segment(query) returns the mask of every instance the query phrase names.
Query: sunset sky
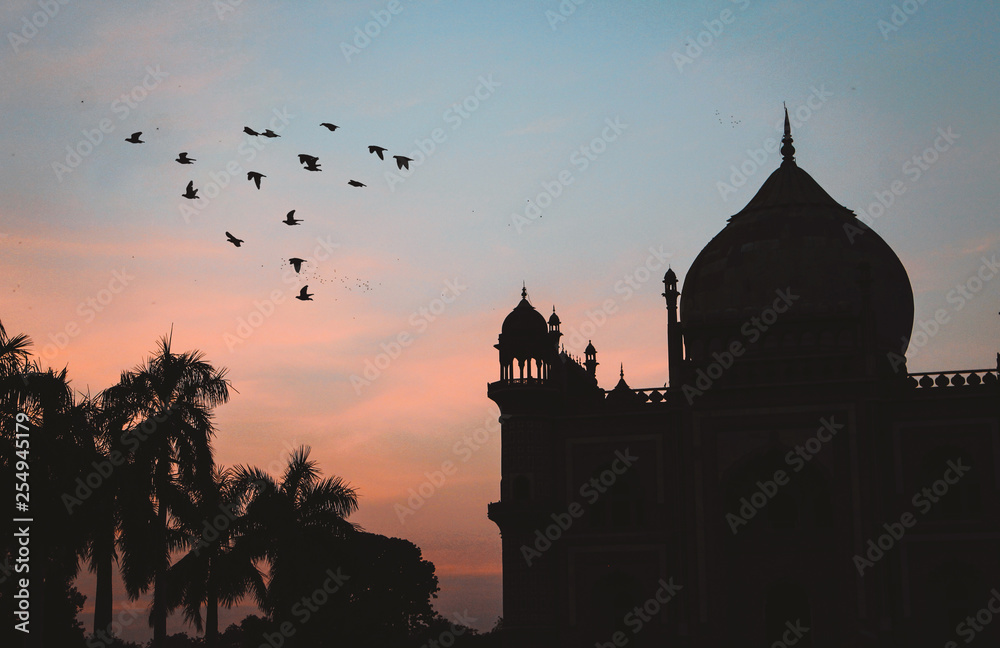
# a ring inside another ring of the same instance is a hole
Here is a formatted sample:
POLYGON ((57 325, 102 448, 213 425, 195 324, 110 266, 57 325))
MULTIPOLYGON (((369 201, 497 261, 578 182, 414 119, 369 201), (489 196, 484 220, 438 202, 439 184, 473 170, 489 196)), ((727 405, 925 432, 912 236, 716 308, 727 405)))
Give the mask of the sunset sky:
POLYGON ((279 471, 292 447, 308 444, 326 475, 340 475, 360 491, 360 511, 351 518, 369 531, 409 539, 435 564, 442 586, 435 607, 448 618, 464 612, 487 630, 501 613, 500 537, 485 508, 499 498, 500 446, 497 408, 486 396, 486 384, 500 376, 495 340, 525 281, 530 301, 546 315, 556 306, 568 351, 581 356, 589 338, 598 350, 600 385, 614 387, 621 362, 631 387, 657 387, 667 382, 662 274, 670 263, 682 282, 693 259, 777 167, 782 101, 792 116, 797 161, 836 201, 868 217, 905 265, 914 289, 917 323, 945 308, 948 322, 910 348, 910 371, 988 368, 996 362, 1000 281, 982 268, 1000 257, 999 5, 992 2, 616 2, 593 0, 522 2, 375 1, 282 3, 245 0, 91 3, 12 1, 0 9, 5 42, 0 48, 0 194, 0 318, 9 333, 30 335, 45 365, 67 367, 75 389, 95 395, 145 359, 172 326, 175 351, 198 349, 227 372, 237 393, 217 411, 217 461, 279 471), (409 497, 449 460, 456 468, 423 504, 401 519, 409 497), (303 171, 299 153, 319 156, 321 173, 303 171), (398 171, 389 155, 414 157, 409 171, 398 171), (249 137, 243 126, 280 133, 275 139, 249 137), (299 278, 286 262, 293 255, 307 260, 299 278), (259 191, 245 178, 248 170, 266 174, 259 191), (200 191, 198 201, 181 197, 189 180, 200 191), (385 162, 368 153, 369 144, 388 148, 385 162), (226 242, 226 230, 246 241, 239 249, 226 242), (197 161, 190 166, 173 161, 183 150, 197 161), (314 302, 293 299, 307 283, 314 302), (301 226, 280 223, 292 208, 301 226), (142 130, 143 145, 123 141, 142 130))

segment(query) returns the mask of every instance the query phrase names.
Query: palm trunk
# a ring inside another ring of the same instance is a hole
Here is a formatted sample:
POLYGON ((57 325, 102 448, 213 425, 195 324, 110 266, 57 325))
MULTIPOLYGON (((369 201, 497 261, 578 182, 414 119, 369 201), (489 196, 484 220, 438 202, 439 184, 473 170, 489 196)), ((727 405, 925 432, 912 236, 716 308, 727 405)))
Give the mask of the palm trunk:
POLYGON ((112 623, 113 605, 113 573, 112 566, 115 531, 113 525, 108 519, 101 521, 106 525, 96 531, 95 545, 94 550, 97 560, 94 623, 94 633, 96 634, 100 631, 109 632, 112 623))
POLYGON ((161 498, 158 502, 158 528, 161 535, 160 552, 155 558, 157 562, 154 580, 154 591, 151 618, 153 629, 153 635, 152 648, 161 648, 164 644, 166 636, 166 628, 167 612, 164 600, 166 589, 166 571, 169 561, 166 537, 167 533, 167 508, 161 498))
POLYGON ((218 641, 218 597, 213 579, 210 573, 209 578, 210 580, 206 600, 206 620, 205 643, 205 648, 216 648, 218 641))

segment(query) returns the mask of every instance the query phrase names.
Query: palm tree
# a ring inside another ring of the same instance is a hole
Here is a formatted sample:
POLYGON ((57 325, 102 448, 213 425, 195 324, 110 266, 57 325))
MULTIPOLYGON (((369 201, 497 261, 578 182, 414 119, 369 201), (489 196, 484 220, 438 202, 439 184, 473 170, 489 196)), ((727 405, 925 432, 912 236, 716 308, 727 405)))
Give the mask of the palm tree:
POLYGON ((266 559, 269 564, 269 580, 263 609, 274 620, 279 620, 288 614, 294 602, 313 589, 309 584, 317 575, 317 568, 332 546, 360 528, 345 519, 358 508, 357 492, 339 477, 322 478, 316 462, 309 459, 309 447, 300 447, 291 454, 280 483, 258 468, 240 466, 236 471, 237 488, 248 493, 244 535, 255 556, 266 559))
POLYGON ((122 473, 131 487, 120 492, 121 532, 119 539, 122 573, 128 594, 133 600, 153 586, 153 599, 150 617, 154 648, 161 646, 166 635, 167 606, 165 599, 166 576, 172 550, 183 547, 183 538, 170 511, 183 506, 185 488, 209 488, 214 464, 211 441, 214 434, 213 408, 228 401, 230 385, 224 369, 216 370, 198 351, 176 354, 171 351, 172 334, 160 339, 158 350, 140 366, 122 374, 119 383, 104 392, 101 397, 125 423, 122 442, 129 459, 122 473))
POLYGON ((64 505, 67 494, 73 492, 75 479, 87 469, 92 456, 88 451, 94 440, 89 418, 91 403, 89 397, 76 398, 70 386, 66 370, 43 369, 28 351, 32 341, 25 335, 10 337, 0 324, 0 418, 27 425, 27 445, 15 444, 15 429, 13 425, 0 431, 0 475, 5 483, 14 483, 14 473, 31 476, 20 480, 31 485, 25 494, 23 516, 32 518, 31 536, 34 558, 31 564, 33 598, 40 602, 33 607, 32 621, 39 630, 32 633, 32 645, 55 644, 82 638, 82 629, 74 620, 79 595, 71 585, 79 570, 79 558, 86 548, 89 517, 75 514, 72 507, 64 505))
POLYGON ((185 489, 189 499, 185 503, 185 510, 178 510, 187 553, 170 567, 167 580, 169 591, 167 604, 171 609, 183 605, 185 618, 199 631, 204 630, 205 647, 214 648, 218 645, 218 607, 220 603, 228 609, 246 595, 253 595, 258 604, 263 605, 265 598, 265 587, 262 575, 241 533, 247 493, 238 486, 233 470, 216 469, 213 473, 212 487, 206 490, 191 488, 185 489), (203 625, 201 610, 203 604, 205 608, 205 621, 203 625))

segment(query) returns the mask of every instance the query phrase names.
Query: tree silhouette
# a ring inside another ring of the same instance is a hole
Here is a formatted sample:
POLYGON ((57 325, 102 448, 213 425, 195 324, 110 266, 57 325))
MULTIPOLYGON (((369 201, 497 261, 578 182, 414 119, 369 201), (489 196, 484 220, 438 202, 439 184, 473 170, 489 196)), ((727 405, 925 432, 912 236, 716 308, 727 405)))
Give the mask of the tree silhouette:
POLYGON ((309 447, 300 447, 291 454, 280 483, 258 468, 241 466, 236 470, 238 488, 248 492, 245 535, 254 556, 267 559, 270 566, 269 581, 263 608, 273 621, 291 617, 293 605, 305 594, 309 594, 323 578, 319 566, 324 564, 328 550, 358 529, 345 519, 358 508, 357 492, 339 477, 322 479, 315 461, 309 459, 309 447))
POLYGON ((121 468, 128 474, 129 489, 120 493, 121 531, 119 542, 122 553, 121 568, 128 595, 134 600, 153 586, 153 596, 150 623, 153 628, 153 648, 160 648, 166 635, 166 577, 171 551, 183 545, 183 538, 170 511, 184 506, 184 488, 209 488, 214 463, 211 441, 214 432, 212 408, 228 401, 230 385, 224 370, 217 370, 196 351, 179 354, 172 353, 170 335, 161 338, 157 352, 143 364, 123 373, 119 382, 104 392, 103 398, 126 422, 123 442, 129 457, 129 463, 121 468))
POLYGON ((184 490, 189 499, 178 512, 187 552, 170 567, 167 574, 168 608, 183 606, 185 619, 193 624, 198 631, 204 630, 204 645, 208 648, 216 648, 219 640, 218 621, 218 604, 229 608, 249 593, 262 606, 266 595, 265 584, 246 540, 242 535, 247 491, 236 481, 234 471, 216 468, 213 473, 212 484, 208 489, 188 488, 184 490), (205 608, 205 621, 203 625, 201 610, 203 604, 205 608))

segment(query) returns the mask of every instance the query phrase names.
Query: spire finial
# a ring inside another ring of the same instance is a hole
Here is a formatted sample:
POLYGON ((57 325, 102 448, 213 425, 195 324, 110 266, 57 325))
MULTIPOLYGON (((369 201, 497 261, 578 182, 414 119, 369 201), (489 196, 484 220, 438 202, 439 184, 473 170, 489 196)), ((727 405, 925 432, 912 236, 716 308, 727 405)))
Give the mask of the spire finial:
POLYGON ((780 151, 783 157, 783 162, 794 164, 794 156, 795 150, 792 144, 792 140, 791 131, 787 107, 783 101, 784 113, 784 132, 782 140, 781 139, 782 145, 780 151))
POLYGON ((623 367, 623 363, 621 363, 620 366, 620 378, 623 379, 624 377, 623 367))
POLYGON ((524 281, 522 283, 522 289, 521 293, 522 299, 526 299, 526 287, 524 281))

